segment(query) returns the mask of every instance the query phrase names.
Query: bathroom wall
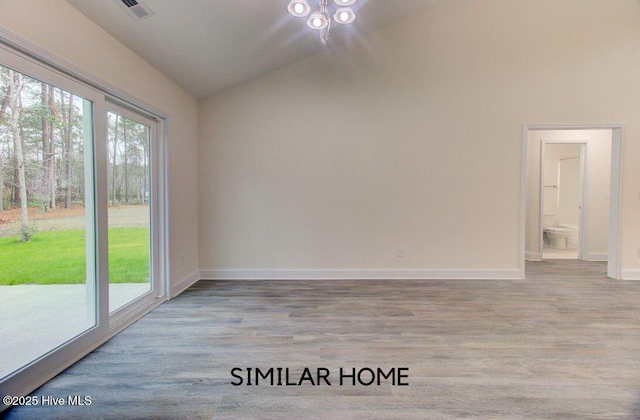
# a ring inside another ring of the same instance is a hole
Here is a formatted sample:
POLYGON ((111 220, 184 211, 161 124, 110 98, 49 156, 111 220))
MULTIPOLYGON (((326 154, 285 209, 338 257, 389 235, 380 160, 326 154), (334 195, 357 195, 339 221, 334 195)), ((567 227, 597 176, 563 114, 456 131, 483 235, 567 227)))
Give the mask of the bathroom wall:
MULTIPOLYGON (((540 188, 541 146, 542 142, 586 143, 586 182, 588 187, 585 191, 584 214, 586 227, 584 233, 586 242, 586 260, 606 260, 608 248, 609 197, 610 193, 612 130, 531 130, 528 137, 527 188, 526 255, 529 260, 538 260, 542 258, 539 252, 539 238, 540 188)), ((557 163, 559 159, 576 154, 570 149, 556 146, 552 146, 555 150, 548 155, 549 159, 545 161, 545 185, 557 185, 557 163)), ((553 198, 548 208, 545 200, 545 211, 557 213, 553 198)))

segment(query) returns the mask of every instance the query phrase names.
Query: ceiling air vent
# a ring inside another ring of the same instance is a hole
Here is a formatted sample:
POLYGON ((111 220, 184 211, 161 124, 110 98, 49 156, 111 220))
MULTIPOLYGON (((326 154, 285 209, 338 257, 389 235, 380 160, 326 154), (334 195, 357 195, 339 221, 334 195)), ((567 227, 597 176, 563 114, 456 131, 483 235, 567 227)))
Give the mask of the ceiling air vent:
POLYGON ((142 0, 114 0, 119 4, 120 4, 134 21, 138 21, 149 17, 155 14, 142 0))

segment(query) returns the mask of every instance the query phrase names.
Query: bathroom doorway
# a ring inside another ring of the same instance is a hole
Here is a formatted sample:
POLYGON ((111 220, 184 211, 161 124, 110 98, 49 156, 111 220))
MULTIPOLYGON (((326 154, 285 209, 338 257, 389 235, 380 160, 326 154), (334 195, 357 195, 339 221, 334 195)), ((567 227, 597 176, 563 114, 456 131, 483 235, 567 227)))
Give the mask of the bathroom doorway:
POLYGON ((525 260, 540 261, 546 258, 569 258, 590 261, 606 261, 608 277, 622 279, 620 260, 620 211, 622 146, 624 126, 619 125, 575 126, 539 126, 524 125, 523 130, 523 145, 521 243, 521 266, 524 273, 525 260), (551 164, 545 162, 545 149, 551 152, 556 145, 566 146, 562 156, 556 153, 556 161, 551 164), (544 235, 546 214, 546 228, 574 230, 567 235, 566 231, 560 231, 561 235, 544 235), (556 248, 564 248, 572 253, 557 256, 556 248), (545 172, 553 175, 550 180, 543 177, 545 172), (551 239, 556 239, 553 248, 551 239), (548 247, 544 247, 546 238, 548 247))
POLYGON ((543 213, 542 218, 542 259, 583 259, 585 246, 582 240, 584 227, 582 225, 584 218, 582 213, 583 205, 586 169, 584 159, 587 143, 559 143, 551 141, 544 141, 543 145, 541 173, 542 192, 541 196, 543 213))

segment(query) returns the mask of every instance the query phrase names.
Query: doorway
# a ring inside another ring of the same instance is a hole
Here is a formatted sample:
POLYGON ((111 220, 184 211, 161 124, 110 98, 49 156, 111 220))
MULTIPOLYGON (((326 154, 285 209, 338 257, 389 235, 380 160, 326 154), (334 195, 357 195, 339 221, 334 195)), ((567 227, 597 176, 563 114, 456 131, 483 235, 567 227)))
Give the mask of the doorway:
MULTIPOLYGON (((540 196, 542 213, 540 216, 542 241, 540 241, 542 259, 585 259, 585 250, 589 248, 583 239, 585 230, 583 211, 585 207, 585 189, 589 189, 586 182, 588 165, 585 159, 588 143, 560 143, 542 140, 541 185, 541 192, 540 196)), ((608 219, 602 216, 597 222, 606 226, 608 219)))
POLYGON ((606 261, 608 277, 621 279, 619 242, 621 158, 623 127, 618 125, 598 126, 524 126, 523 137, 522 222, 521 228, 522 264, 523 272, 525 260, 538 261, 548 258, 569 258, 590 261, 606 261), (564 232, 565 238, 550 244, 544 227, 559 229, 564 232), (549 162, 545 159, 547 152, 551 153, 549 162), (573 252, 561 255, 566 250, 573 252))

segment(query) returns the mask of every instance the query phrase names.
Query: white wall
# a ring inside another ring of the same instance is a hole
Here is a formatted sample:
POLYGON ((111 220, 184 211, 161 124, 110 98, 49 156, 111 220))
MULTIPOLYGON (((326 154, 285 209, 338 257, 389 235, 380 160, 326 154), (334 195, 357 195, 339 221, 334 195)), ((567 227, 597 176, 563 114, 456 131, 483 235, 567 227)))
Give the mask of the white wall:
POLYGON ((145 102, 169 115, 169 160, 170 174, 169 183, 170 205, 170 251, 172 260, 171 281, 174 286, 182 279, 199 268, 198 249, 197 208, 197 101, 183 90, 63 0, 2 0, 0 4, 0 25, 9 31, 83 70, 145 102), (180 267, 179 255, 185 255, 185 265, 180 267))
POLYGON ((201 101, 199 106, 200 248, 201 267, 212 276, 254 274, 266 276, 284 269, 314 270, 369 269, 415 270, 422 276, 438 269, 484 273, 494 269, 519 271, 521 136, 523 124, 578 124, 612 122, 626 122, 622 234, 623 268, 640 269, 635 249, 640 246, 640 209, 637 187, 640 176, 640 165, 633 164, 640 152, 640 77, 640 4, 634 0, 450 0, 425 12, 309 58, 201 101), (405 246, 405 258, 395 257, 396 246, 405 246))

